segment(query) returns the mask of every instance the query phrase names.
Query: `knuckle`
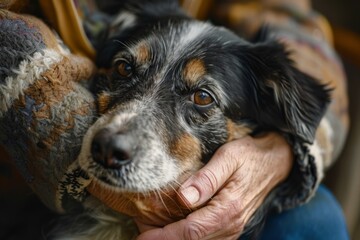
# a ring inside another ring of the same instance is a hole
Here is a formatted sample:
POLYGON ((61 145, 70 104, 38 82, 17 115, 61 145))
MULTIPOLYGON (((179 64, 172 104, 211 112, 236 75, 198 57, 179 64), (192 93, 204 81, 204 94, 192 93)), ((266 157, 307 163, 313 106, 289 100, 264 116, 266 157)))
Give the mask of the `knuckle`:
POLYGON ((219 182, 216 175, 212 170, 208 169, 204 169, 203 171, 199 172, 198 177, 199 181, 202 186, 204 186, 213 193, 215 193, 219 187, 219 182))
POLYGON ((242 158, 243 156, 241 148, 235 145, 237 143, 233 142, 230 142, 220 147, 215 153, 218 158, 222 160, 222 163, 219 165, 223 167, 223 171, 228 172, 234 171, 237 167, 238 169, 239 162, 242 158))
POLYGON ((205 226, 204 225, 193 221, 189 223, 184 233, 183 239, 192 240, 197 240, 201 239, 207 235, 207 230, 205 226))
POLYGON ((230 157, 232 157, 232 150, 231 152, 232 147, 230 147, 230 145, 231 143, 226 144, 228 145, 224 145, 219 148, 218 149, 216 152, 217 155, 223 157, 221 158, 228 159, 230 157))
POLYGON ((188 222, 182 233, 183 234, 182 239, 196 240, 205 238, 213 235, 226 237, 226 239, 237 239, 243 231, 245 225, 243 220, 242 213, 243 212, 241 206, 237 201, 230 201, 224 204, 212 204, 209 212, 206 212, 206 218, 203 216, 206 220, 199 221, 199 218, 191 215, 187 217, 188 222))
POLYGON ((222 215, 216 207, 211 207, 208 211, 204 212, 201 216, 189 215, 187 218, 188 222, 185 233, 186 237, 185 239, 192 239, 190 240, 202 239, 214 233, 221 231, 222 229, 221 223, 224 217, 227 217, 223 215, 222 215))

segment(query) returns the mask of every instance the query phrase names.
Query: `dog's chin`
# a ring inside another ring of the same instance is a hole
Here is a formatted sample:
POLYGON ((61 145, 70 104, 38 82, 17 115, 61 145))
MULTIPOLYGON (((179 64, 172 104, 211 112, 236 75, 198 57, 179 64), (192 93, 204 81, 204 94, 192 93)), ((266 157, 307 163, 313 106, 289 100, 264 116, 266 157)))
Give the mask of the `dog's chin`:
POLYGON ((194 209, 191 209, 184 204, 180 204, 181 198, 178 192, 179 183, 186 179, 192 174, 189 172, 183 174, 177 179, 164 185, 164 187, 150 190, 144 192, 136 191, 112 184, 113 183, 104 182, 102 178, 95 177, 87 188, 88 192, 99 200, 108 207, 118 212, 131 216, 141 223, 153 225, 156 223, 156 226, 160 227, 183 218, 187 216, 194 209))

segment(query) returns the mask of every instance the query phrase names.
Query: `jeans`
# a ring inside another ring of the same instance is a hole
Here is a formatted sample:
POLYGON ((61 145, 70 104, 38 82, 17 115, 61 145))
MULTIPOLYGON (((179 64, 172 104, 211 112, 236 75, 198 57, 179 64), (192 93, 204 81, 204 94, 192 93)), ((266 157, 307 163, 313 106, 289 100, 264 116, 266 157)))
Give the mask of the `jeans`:
POLYGON ((328 189, 321 185, 318 189, 315 196, 311 200, 310 202, 302 206, 276 214, 270 215, 260 236, 259 240, 348 240, 349 237, 344 217, 341 208, 335 198, 328 189))

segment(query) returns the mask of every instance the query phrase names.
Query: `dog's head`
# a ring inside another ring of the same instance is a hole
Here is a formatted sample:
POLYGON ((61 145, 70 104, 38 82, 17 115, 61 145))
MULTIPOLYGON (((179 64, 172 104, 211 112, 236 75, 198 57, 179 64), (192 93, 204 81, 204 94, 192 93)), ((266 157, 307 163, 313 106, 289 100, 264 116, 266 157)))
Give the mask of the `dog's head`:
POLYGON ((156 1, 149 1, 158 7, 147 14, 148 6, 137 12, 133 6, 123 11, 118 19, 117 34, 111 33, 111 36, 99 52, 98 65, 104 69, 104 74, 98 78, 95 87, 98 95, 99 109, 103 114, 89 131, 85 138, 81 154, 81 166, 100 184, 120 191, 145 193, 176 184, 184 176, 193 172, 206 162, 218 147, 224 143, 257 131, 272 130, 293 136, 305 142, 312 142, 315 130, 325 110, 329 97, 326 89, 311 78, 294 68, 283 46, 275 41, 267 41, 255 44, 247 42, 228 30, 188 18, 173 3, 166 5, 156 5, 156 1))

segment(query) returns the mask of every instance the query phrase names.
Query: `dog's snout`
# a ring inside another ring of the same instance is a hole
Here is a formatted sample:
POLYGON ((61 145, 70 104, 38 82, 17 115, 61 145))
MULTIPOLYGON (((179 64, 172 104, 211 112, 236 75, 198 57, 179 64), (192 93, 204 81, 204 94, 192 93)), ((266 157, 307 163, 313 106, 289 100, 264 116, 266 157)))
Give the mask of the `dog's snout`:
POLYGON ((132 160, 132 149, 134 145, 134 142, 131 136, 120 133, 113 133, 107 129, 103 129, 98 132, 93 139, 91 147, 91 153, 94 160, 102 165, 107 168, 119 168, 124 165, 128 163, 132 160))

